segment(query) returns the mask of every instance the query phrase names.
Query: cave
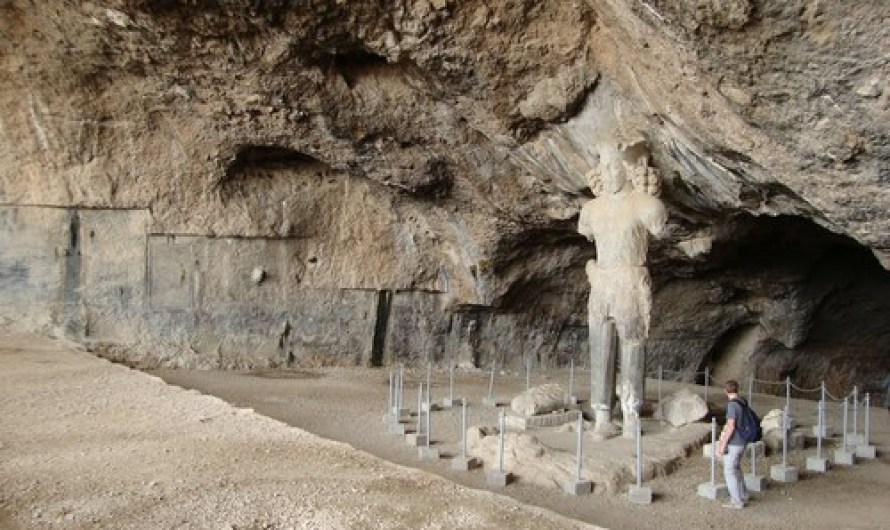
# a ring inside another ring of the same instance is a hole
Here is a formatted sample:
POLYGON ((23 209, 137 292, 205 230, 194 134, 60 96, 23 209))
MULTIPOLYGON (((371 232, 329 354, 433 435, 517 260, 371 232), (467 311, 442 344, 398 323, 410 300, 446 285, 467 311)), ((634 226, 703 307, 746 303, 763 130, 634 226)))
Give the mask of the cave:
MULTIPOLYGON (((602 351, 640 351, 641 388, 621 383, 613 394, 642 392, 635 410, 608 410, 629 420, 644 413, 653 436, 665 434, 666 423, 654 421, 653 374, 669 374, 657 387, 705 389, 707 417, 725 421, 724 381, 766 380, 756 394, 765 403, 780 404, 788 380, 805 424, 816 387, 833 397, 835 426, 845 396, 855 417, 890 393, 890 161, 887 9, 878 3, 757 0, 518 2, 455 1, 113 0, 82 2, 7 0, 0 4, 0 333, 7 339, 0 354, 11 417, 39 410, 24 400, 28 381, 53 376, 34 396, 59 400, 51 428, 32 437, 52 441, 81 426, 116 441, 129 439, 106 429, 139 426, 122 412, 99 424, 91 410, 129 400, 97 394, 60 398, 61 392, 99 392, 116 377, 135 377, 132 409, 189 401, 181 419, 167 409, 165 436, 201 441, 201 450, 149 438, 141 447, 171 459, 183 454, 250 460, 229 474, 288 467, 254 459, 288 452, 269 439, 247 451, 216 447, 213 431, 250 419, 227 443, 265 434, 292 444, 316 443, 270 424, 272 418, 407 466, 416 464, 387 445, 366 418, 384 413, 382 383, 406 380, 421 399, 411 416, 420 435, 424 391, 444 393, 452 375, 490 402, 495 379, 519 393, 537 373, 540 385, 573 383, 566 400, 597 424, 593 383, 602 351), (590 209, 626 192, 639 220, 621 226, 627 211, 614 207, 593 230, 590 209), (195 376, 220 403, 139 379, 145 372, 189 389, 195 376), (79 368, 96 373, 82 383, 79 368)), ((320 487, 318 477, 282 478, 277 487, 313 507, 286 520, 272 517, 279 498, 264 490, 226 498, 226 477, 178 487, 144 470, 145 484, 128 484, 124 507, 139 505, 129 493, 144 490, 160 503, 201 490, 209 495, 160 521, 125 519, 112 496, 68 502, 63 492, 41 482, 39 461, 67 465, 67 455, 32 459, 15 430, 0 438, 0 455, 14 450, 18 468, 0 466, 0 492, 20 483, 47 495, 38 507, 20 492, 0 497, 0 527, 87 526, 281 528, 367 525, 350 486, 320 487), (263 499, 261 514, 243 505, 252 494, 263 499), (230 520, 206 510, 219 505, 230 520)), ((575 520, 618 527, 711 525, 684 497, 683 517, 667 522, 663 511, 626 513, 605 502, 583 507, 541 492, 558 482, 542 471, 506 487, 527 519, 517 520, 461 489, 452 504, 469 503, 468 520, 430 507, 444 526, 530 527, 548 503, 575 520)), ((396 498, 422 499, 424 478, 399 478, 358 485, 381 507, 396 498)), ((646 469, 652 480, 692 480, 692 458, 702 437, 646 469)), ((852 523, 814 502, 800 527, 884 524, 889 514, 866 506, 852 523)), ((307 461, 334 469, 379 469, 348 450, 341 467, 327 446, 316 455, 304 446, 307 461)), ((611 494, 628 485, 634 469, 622 469, 593 488, 611 494)), ((484 443, 496 410, 478 407, 473 442, 484 443)), ((480 477, 460 478, 424 462, 415 466, 474 489, 487 487, 480 477)), ((406 526, 404 514, 373 509, 390 526, 406 526)), ((890 430, 876 418, 884 467, 890 430)), ((426 414, 458 411, 453 394, 447 407, 426 403, 426 414)), ((99 448, 81 449, 83 461, 101 462, 99 448)), ((771 508, 755 524, 779 525, 779 519, 771 508)), ((568 524, 546 511, 541 528, 568 524)), ((81 482, 64 491, 89 491, 81 482)))

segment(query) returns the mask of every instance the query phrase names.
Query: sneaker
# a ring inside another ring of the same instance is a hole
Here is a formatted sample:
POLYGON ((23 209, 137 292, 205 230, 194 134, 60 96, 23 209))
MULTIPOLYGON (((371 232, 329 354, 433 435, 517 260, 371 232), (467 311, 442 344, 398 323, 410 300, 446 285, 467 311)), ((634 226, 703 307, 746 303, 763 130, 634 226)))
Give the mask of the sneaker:
POLYGON ((737 509, 739 510, 744 508, 744 504, 739 504, 732 502, 725 504, 722 505, 723 508, 733 509, 737 509))

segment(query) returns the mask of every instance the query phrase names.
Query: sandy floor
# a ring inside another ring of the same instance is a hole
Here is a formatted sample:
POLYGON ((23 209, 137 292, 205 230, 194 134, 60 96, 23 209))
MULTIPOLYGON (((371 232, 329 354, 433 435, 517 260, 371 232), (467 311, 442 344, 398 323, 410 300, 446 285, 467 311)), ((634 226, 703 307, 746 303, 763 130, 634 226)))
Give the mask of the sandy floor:
MULTIPOLYGON (((557 490, 518 482, 501 491, 517 500, 484 491, 484 471, 453 472, 446 461, 420 462, 416 451, 385 432, 381 419, 387 399, 386 372, 375 370, 328 368, 287 373, 161 372, 171 382, 224 400, 163 384, 160 380, 38 338, 3 336, 0 345, 0 528, 432 528, 477 527, 500 528, 569 528, 583 524, 567 518, 615 528, 890 528, 890 466, 887 457, 783 486, 774 485, 740 513, 695 496, 695 485, 708 479, 708 462, 696 454, 682 462, 673 473, 651 481, 657 503, 647 507, 630 505, 622 497, 604 494, 570 498, 557 490), (365 451, 396 463, 419 468, 415 471, 368 455, 365 451), (305 431, 350 444, 330 442, 305 431)), ((434 436, 447 452, 458 420, 455 412, 435 412, 434 436)), ((485 374, 460 374, 456 392, 478 402, 488 387, 485 374)), ((890 449, 890 423, 885 411, 875 410, 873 429, 880 449, 890 449)), ((525 386, 524 376, 500 379, 495 393, 505 399, 525 386)), ((813 402, 794 401, 798 416, 805 424, 812 416, 813 402)), ((446 374, 435 374, 434 398, 447 394, 446 374)), ((494 412, 477 406, 478 421, 494 423, 494 412)), ((756 395, 757 409, 781 400, 756 395)), ((801 464, 808 453, 792 454, 792 463, 801 464)))
POLYGON ((552 513, 493 493, 465 488, 426 472, 398 466, 338 442, 330 441, 211 397, 164 384, 161 380, 42 339, 2 336, 0 344, 0 528, 165 528, 262 529, 299 528, 561 528, 586 526, 552 513))

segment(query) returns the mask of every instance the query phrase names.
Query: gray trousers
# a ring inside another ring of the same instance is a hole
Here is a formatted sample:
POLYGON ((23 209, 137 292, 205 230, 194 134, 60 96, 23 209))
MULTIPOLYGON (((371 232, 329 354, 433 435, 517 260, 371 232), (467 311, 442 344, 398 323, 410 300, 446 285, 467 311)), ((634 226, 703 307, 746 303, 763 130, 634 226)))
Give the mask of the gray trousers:
POLYGON ((727 453, 723 456, 724 470, 724 476, 731 500, 734 504, 745 504, 748 500, 748 493, 745 485, 744 478, 741 468, 741 460, 744 454, 746 445, 727 445, 727 453))

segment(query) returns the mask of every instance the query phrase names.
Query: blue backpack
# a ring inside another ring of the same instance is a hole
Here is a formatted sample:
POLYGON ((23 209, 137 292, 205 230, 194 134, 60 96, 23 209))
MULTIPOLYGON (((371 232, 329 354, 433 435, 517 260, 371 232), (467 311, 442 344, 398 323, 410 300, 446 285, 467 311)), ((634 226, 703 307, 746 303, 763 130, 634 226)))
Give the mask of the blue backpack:
POLYGON ((740 405, 741 411, 740 417, 736 420, 736 429, 743 440, 747 443, 753 443, 761 440, 762 436, 760 423, 760 419, 754 411, 749 407, 744 399, 738 398, 731 401, 740 405))

